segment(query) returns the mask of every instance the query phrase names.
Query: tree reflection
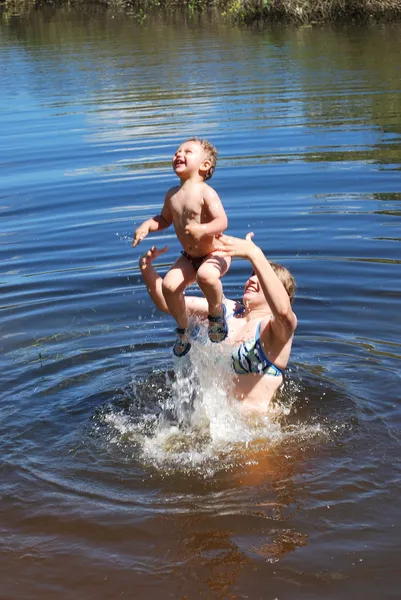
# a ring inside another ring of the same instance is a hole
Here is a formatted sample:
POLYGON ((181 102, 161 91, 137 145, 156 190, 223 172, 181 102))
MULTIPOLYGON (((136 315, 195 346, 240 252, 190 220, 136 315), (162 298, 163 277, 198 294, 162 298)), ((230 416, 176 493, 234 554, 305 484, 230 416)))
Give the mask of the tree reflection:
POLYGON ((299 530, 294 520, 300 509, 299 499, 303 489, 302 481, 296 477, 302 473, 302 467, 307 451, 294 436, 273 446, 262 439, 242 449, 242 466, 232 473, 228 489, 209 492, 201 508, 194 510, 184 517, 179 528, 179 538, 185 538, 183 554, 189 574, 197 580, 199 585, 210 590, 219 598, 227 598, 237 579, 246 567, 254 568, 260 560, 266 565, 275 563, 288 554, 307 544, 308 536, 299 530))

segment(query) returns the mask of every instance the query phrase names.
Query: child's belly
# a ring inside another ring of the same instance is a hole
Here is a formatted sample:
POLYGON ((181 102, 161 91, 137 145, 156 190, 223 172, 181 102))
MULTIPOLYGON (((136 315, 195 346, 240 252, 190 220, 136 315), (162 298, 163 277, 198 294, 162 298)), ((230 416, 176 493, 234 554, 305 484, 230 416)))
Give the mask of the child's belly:
POLYGON ((197 257, 202 257, 207 255, 214 251, 214 236, 206 236, 201 240, 195 240, 190 236, 184 235, 179 237, 181 243, 183 248, 190 256, 197 257))

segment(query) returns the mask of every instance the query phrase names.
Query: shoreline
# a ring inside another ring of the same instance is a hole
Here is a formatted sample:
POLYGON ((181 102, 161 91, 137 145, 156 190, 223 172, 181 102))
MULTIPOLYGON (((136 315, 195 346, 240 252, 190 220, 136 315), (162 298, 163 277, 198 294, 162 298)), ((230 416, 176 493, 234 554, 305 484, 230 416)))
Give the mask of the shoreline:
POLYGON ((169 17, 179 13, 194 15, 206 14, 213 19, 235 24, 267 26, 271 24, 292 24, 298 26, 341 23, 356 24, 401 21, 401 0, 319 0, 258 0, 94 0, 89 3, 83 0, 0 0, 0 15, 4 13, 10 16, 18 16, 42 8, 50 8, 55 10, 59 8, 78 9, 84 8, 89 10, 99 8, 103 10, 129 14, 135 17, 138 22, 144 23, 148 17, 157 15, 169 17))

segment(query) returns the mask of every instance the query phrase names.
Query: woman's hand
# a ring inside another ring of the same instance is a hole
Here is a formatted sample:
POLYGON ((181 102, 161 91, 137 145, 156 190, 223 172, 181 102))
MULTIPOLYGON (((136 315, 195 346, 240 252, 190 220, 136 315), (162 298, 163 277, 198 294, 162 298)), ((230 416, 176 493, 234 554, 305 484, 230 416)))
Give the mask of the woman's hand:
POLYGON ((259 249, 252 240, 254 234, 253 232, 249 232, 244 239, 226 235, 224 234, 217 236, 214 245, 215 251, 227 256, 236 257, 252 260, 259 249))
POLYGON ((153 260, 155 260, 159 256, 164 253, 168 250, 168 246, 162 247, 164 248, 159 249, 155 246, 152 246, 147 252, 143 254, 139 260, 139 269, 143 270, 150 266, 153 260))

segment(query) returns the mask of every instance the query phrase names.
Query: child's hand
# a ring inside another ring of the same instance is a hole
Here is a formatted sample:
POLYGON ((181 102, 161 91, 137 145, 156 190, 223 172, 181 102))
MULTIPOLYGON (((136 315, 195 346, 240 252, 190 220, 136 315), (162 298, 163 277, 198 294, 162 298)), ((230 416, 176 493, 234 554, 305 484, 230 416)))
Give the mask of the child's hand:
POLYGON ((136 247, 148 234, 149 232, 149 228, 147 225, 143 224, 139 227, 138 227, 134 234, 134 238, 133 240, 132 247, 136 247))
POLYGON ((185 232, 187 235, 191 235, 194 239, 200 239, 204 234, 205 236, 205 231, 206 227, 203 225, 195 221, 191 221, 191 222, 187 224, 185 228, 185 232))
POLYGON ((141 270, 142 270, 151 265, 152 261, 156 259, 159 256, 164 253, 168 250, 168 246, 162 247, 164 248, 159 249, 154 246, 152 246, 150 250, 143 254, 139 260, 139 266, 141 270))

